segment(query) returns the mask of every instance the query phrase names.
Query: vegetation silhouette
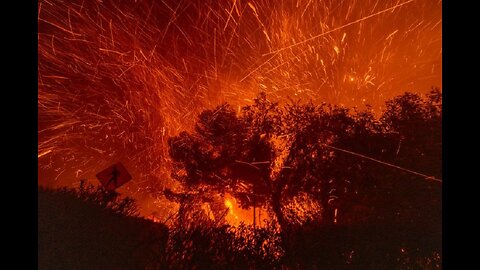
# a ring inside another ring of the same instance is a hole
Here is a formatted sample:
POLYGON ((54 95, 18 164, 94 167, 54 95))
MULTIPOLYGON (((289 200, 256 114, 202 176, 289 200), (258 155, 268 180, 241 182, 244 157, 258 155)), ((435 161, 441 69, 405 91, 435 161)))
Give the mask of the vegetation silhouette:
POLYGON ((148 269, 148 267, 163 265, 168 235, 167 227, 138 217, 135 202, 130 198, 119 199, 119 194, 102 188, 86 184, 82 181, 78 189, 68 188, 56 189, 56 190, 39 187, 38 194, 38 255, 39 269, 148 269))
POLYGON ((322 207, 322 223, 329 224, 335 222, 334 212, 339 213, 338 222, 347 222, 356 219, 375 219, 400 218, 413 214, 425 199, 438 206, 441 184, 417 176, 426 175, 438 180, 441 176, 441 92, 435 88, 424 100, 418 94, 406 93, 387 102, 386 109, 378 120, 369 110, 360 111, 327 104, 315 105, 308 103, 291 102, 283 107, 269 101, 263 92, 252 105, 243 107, 239 115, 227 104, 201 112, 193 133, 183 132, 169 139, 170 154, 174 162, 174 171, 172 175, 186 187, 187 193, 208 194, 227 192, 234 195, 244 207, 251 207, 254 203, 270 207, 282 229, 288 227, 282 208, 282 203, 304 192, 316 198, 322 207), (400 171, 391 167, 406 168, 400 171), (358 214, 360 208, 365 210, 358 214), (372 159, 381 161, 376 163, 372 159))
POLYGON ((283 106, 270 102, 263 92, 255 99, 253 105, 242 107, 237 114, 227 103, 202 112, 193 132, 183 132, 169 139, 170 151, 174 166, 172 176, 183 185, 190 199, 181 201, 183 205, 198 204, 217 193, 231 193, 244 208, 259 206, 267 207, 275 217, 280 233, 279 245, 284 255, 279 257, 279 265, 295 268, 344 269, 403 268, 402 264, 423 268, 440 268, 441 243, 442 109, 442 97, 440 89, 432 89, 425 97, 407 92, 386 102, 385 109, 378 118, 369 107, 365 110, 352 109, 326 104, 317 105, 293 101, 283 106), (320 218, 293 225, 285 216, 286 202, 305 194, 320 205, 320 218))
POLYGON ((78 189, 39 189, 39 257, 40 269, 441 269, 442 206, 441 202, 442 154, 442 99, 440 90, 434 89, 424 97, 407 92, 386 102, 385 110, 377 117, 370 108, 359 110, 324 104, 317 105, 293 101, 282 106, 272 102, 262 92, 251 105, 235 111, 227 104, 201 112, 193 132, 183 132, 169 139, 169 149, 173 164, 172 176, 182 184, 183 190, 165 190, 165 197, 180 204, 180 209, 170 227, 137 217, 135 202, 131 199, 120 199, 117 193, 82 183, 78 189), (243 208, 263 206, 273 216, 262 228, 243 224, 234 228, 224 221, 226 208, 219 208, 211 220, 200 207, 204 202, 211 203, 224 193, 233 195, 243 208), (299 209, 299 205, 307 207, 306 212, 299 209), (315 210, 316 215, 306 213, 315 210))

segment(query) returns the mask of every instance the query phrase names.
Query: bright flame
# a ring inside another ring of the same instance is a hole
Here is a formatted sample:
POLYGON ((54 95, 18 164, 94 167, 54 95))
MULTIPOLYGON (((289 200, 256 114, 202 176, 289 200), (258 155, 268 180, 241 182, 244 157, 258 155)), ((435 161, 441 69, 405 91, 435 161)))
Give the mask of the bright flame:
POLYGON ((225 202, 225 206, 229 209, 229 213, 232 214, 233 214, 233 206, 232 202, 228 199, 226 199, 225 202))
POLYGON ((242 220, 239 217, 235 212, 234 209, 234 202, 232 202, 233 198, 229 199, 227 198, 224 203, 225 205, 228 209, 228 213, 225 217, 225 219, 230 225, 234 226, 238 226, 242 220))
MULTIPOLYGON (((243 223, 249 225, 253 225, 254 220, 253 217, 254 213, 253 212, 253 207, 249 207, 248 209, 241 208, 237 202, 236 198, 231 195, 227 193, 225 196, 224 204, 226 208, 227 213, 225 215, 225 219, 227 223, 233 226, 237 226, 243 223)), ((270 217, 267 210, 263 207, 257 206, 255 212, 255 225, 258 227, 262 227, 264 224, 263 219, 269 219, 270 217)))
MULTIPOLYGON (((326 102, 349 106, 371 104, 376 108, 383 105, 384 100, 406 91, 428 91, 432 85, 442 87, 442 1, 430 0, 420 1, 406 0, 288 1, 266 0, 236 1, 185 1, 181 0, 113 1, 49 0, 38 3, 38 184, 66 187, 81 179, 92 178, 99 171, 120 160, 129 168, 134 179, 122 191, 138 200, 146 213, 150 200, 147 194, 157 194, 166 187, 179 185, 170 178, 170 161, 168 151, 168 137, 193 128, 196 114, 226 101, 237 107, 249 104, 259 90, 265 91, 274 101, 287 101, 292 96, 317 103, 326 102)), ((253 211, 240 209, 231 199, 230 210, 244 221, 253 223, 253 211)), ((273 172, 277 172, 283 161, 278 159, 273 172)), ((160 209, 166 209, 166 202, 157 200, 160 209)))

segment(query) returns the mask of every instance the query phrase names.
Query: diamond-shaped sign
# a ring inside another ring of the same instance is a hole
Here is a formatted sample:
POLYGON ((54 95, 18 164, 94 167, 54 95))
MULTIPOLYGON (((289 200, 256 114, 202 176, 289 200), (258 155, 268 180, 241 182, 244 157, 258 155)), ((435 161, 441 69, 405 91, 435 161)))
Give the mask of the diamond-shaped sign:
POLYGON ((132 179, 132 177, 126 169, 121 162, 115 164, 98 173, 96 176, 105 188, 109 190, 114 190, 132 179))

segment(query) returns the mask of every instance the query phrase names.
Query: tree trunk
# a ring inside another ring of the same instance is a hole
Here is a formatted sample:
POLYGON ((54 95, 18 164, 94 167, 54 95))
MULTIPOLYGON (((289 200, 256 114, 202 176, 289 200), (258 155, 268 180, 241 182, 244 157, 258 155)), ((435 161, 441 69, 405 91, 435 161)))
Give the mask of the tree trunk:
POLYGON ((281 240, 280 245, 283 250, 287 253, 289 253, 292 248, 291 245, 290 234, 287 222, 286 222, 281 206, 281 190, 272 193, 272 206, 273 210, 278 222, 280 233, 280 238, 281 240))
POLYGON ((281 196, 280 191, 277 191, 272 193, 272 206, 273 210, 278 222, 280 229, 281 232, 283 232, 286 227, 285 224, 285 220, 282 209, 281 208, 281 196))

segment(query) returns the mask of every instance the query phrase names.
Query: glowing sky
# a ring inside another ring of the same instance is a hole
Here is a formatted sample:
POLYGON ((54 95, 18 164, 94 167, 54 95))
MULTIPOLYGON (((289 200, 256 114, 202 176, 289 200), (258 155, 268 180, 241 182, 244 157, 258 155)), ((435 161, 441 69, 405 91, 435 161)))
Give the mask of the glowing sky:
POLYGON ((121 160, 135 179, 120 190, 140 200, 145 208, 156 208, 156 191, 175 184, 169 177, 169 161, 166 143, 167 137, 191 128, 197 113, 226 101, 236 106, 246 105, 261 91, 265 91, 270 99, 282 101, 293 98, 361 107, 368 103, 378 110, 385 100, 406 91, 425 93, 433 86, 442 87, 442 1, 420 0, 393 1, 365 0, 316 0, 208 1, 165 0, 159 1, 52 1, 39 1, 38 9, 39 45, 38 87, 39 139, 39 184, 51 186, 70 186, 85 178, 92 179, 97 172, 121 160))

